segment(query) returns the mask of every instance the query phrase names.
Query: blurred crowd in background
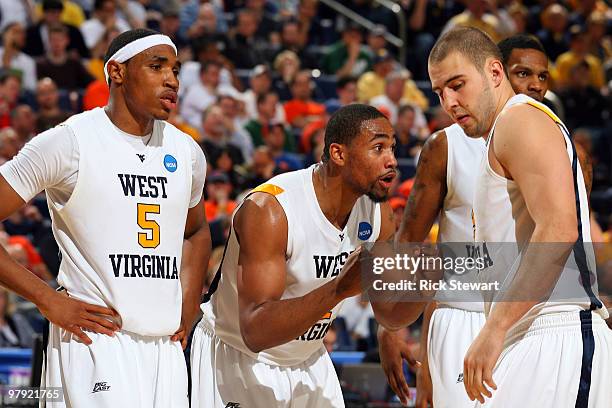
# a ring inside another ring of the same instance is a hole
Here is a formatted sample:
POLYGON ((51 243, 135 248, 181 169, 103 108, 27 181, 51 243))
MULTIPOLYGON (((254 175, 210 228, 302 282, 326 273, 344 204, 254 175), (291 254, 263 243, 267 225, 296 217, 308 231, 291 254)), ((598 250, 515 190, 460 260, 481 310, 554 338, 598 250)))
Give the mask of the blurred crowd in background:
MULTIPOLYGON (((556 111, 591 156, 594 168, 591 200, 595 242, 612 242, 612 94, 612 7, 608 1, 596 0, 537 1, 479 0, 404 0, 393 2, 404 18, 373 0, 351 0, 338 3, 369 22, 361 25, 330 8, 327 1, 309 0, 0 0, 0 163, 11 159, 28 140, 76 113, 106 104, 109 92, 103 73, 103 58, 110 42, 120 33, 131 28, 149 27, 168 35, 176 44, 181 62, 179 104, 168 120, 199 142, 207 156, 206 216, 210 224, 214 248, 208 272, 211 279, 220 262, 232 212, 247 191, 277 174, 306 167, 320 160, 326 122, 339 107, 356 102, 369 103, 382 111, 396 128, 399 177, 390 202, 399 221, 409 195, 421 147, 432 133, 451 124, 431 90, 427 73, 427 56, 439 34, 455 26, 470 25, 485 31, 496 41, 518 33, 532 34, 540 40, 550 60, 549 95, 556 111)), ((17 261, 54 286, 60 260, 43 194, 0 225, 0 242, 17 261)), ((376 354, 376 338, 372 310, 366 302, 351 298, 326 341, 329 350, 360 350, 376 354)), ((41 331, 44 322, 30 303, 1 291, 0 296, 0 346, 31 347, 31 333, 41 331)), ((612 292, 612 256, 609 244, 600 251, 600 290, 612 292)), ((406 329, 406 339, 417 348, 419 325, 406 329)), ((429 239, 437 239, 435 225, 429 239)))

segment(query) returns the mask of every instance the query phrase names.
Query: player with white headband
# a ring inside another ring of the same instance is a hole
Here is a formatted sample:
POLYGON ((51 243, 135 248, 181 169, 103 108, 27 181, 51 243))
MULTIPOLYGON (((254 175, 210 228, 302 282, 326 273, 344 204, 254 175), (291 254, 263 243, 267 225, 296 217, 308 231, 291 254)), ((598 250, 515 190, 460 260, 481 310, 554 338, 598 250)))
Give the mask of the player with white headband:
POLYGON ((169 38, 151 30, 138 29, 123 33, 113 40, 105 57, 105 74, 111 91, 107 106, 74 115, 62 124, 41 134, 28 143, 13 160, 0 167, 0 220, 15 212, 39 192, 45 190, 53 222, 53 233, 63 255, 57 282, 65 289, 60 293, 54 292, 13 261, 0 248, 0 283, 35 303, 51 322, 43 383, 47 387, 62 387, 64 402, 46 402, 50 407, 188 407, 187 371, 182 349, 198 309, 211 244, 202 195, 206 168, 205 155, 193 139, 165 121, 177 102, 179 63, 175 46, 169 38))

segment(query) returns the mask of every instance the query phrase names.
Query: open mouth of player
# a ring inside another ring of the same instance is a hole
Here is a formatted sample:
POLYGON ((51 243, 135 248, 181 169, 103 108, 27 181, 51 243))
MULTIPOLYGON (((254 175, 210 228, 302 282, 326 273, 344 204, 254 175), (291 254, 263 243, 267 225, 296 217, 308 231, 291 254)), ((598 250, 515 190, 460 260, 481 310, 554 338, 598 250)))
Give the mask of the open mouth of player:
POLYGON ((172 110, 176 108, 177 100, 177 96, 175 92, 165 92, 161 95, 160 100, 163 106, 168 110, 172 110))
POLYGON ((378 181, 381 186, 386 189, 390 188, 396 176, 396 172, 392 172, 388 173, 382 177, 380 177, 378 181))
POLYGON ((461 125, 466 124, 470 117, 469 115, 461 115, 456 117, 456 122, 461 125))

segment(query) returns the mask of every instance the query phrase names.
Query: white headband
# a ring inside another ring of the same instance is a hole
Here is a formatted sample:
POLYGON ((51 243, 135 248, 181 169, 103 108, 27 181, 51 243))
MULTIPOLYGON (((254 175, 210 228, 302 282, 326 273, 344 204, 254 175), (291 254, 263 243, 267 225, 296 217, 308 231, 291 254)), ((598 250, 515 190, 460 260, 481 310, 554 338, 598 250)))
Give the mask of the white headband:
POLYGON ((104 72, 106 81, 108 84, 109 76, 107 69, 109 61, 113 60, 122 63, 143 51, 154 46, 161 45, 168 45, 173 48, 176 56, 177 50, 175 45, 168 36, 160 34, 153 34, 133 41, 121 48, 111 56, 104 66, 104 72))

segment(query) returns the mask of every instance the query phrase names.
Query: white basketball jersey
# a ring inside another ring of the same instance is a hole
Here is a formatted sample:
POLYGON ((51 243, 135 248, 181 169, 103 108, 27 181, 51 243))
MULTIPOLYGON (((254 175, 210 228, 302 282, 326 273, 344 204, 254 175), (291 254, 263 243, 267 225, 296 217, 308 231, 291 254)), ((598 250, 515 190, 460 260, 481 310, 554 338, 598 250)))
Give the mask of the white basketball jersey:
MULTIPOLYGON (((458 243, 454 248, 461 249, 465 248, 465 253, 457 253, 456 256, 470 257, 472 253, 468 252, 467 244, 473 242, 473 229, 471 215, 476 179, 480 163, 486 150, 486 144, 483 138, 472 138, 466 135, 461 127, 456 123, 444 129, 447 141, 447 169, 446 173, 447 191, 440 216, 438 239, 439 243, 458 243)), ((452 307, 472 311, 484 311, 483 303, 475 300, 475 294, 460 293, 456 290, 446 295, 442 292, 437 295, 435 300, 452 307), (464 296, 466 301, 458 301, 459 296, 464 296)))
POLYGON ((191 197, 192 171, 192 140, 167 122, 155 121, 151 138, 146 153, 138 156, 114 126, 101 107, 71 117, 64 124, 72 129, 79 147, 78 181, 70 198, 63 208, 56 208, 52 201, 48 201, 52 216, 54 233, 62 254, 58 282, 74 297, 89 303, 113 307, 121 315, 123 330, 146 336, 160 336, 173 334, 180 324, 182 296, 179 275, 186 217, 191 197))
MULTIPOLYGON (((380 205, 365 196, 360 197, 355 204, 344 229, 340 230, 330 223, 321 210, 315 192, 312 179, 316 164, 309 168, 279 175, 253 190, 273 194, 284 210, 288 224, 286 256, 286 288, 281 299, 297 298, 308 293, 337 277, 350 253, 365 242, 377 241, 380 229, 380 205)), ((301 363, 321 348, 323 339, 340 309, 341 303, 322 316, 320 320, 299 337, 285 344, 255 354, 246 347, 240 333, 238 305, 237 274, 240 248, 233 225, 220 268, 211 287, 214 292, 211 301, 203 304, 204 321, 223 342, 250 356, 268 364, 289 366, 301 363)), ((260 330, 267 330, 264 325, 260 330)))
MULTIPOLYGON (((522 195, 516 183, 496 173, 491 167, 487 155, 482 161, 477 181, 474 202, 474 226, 477 245, 488 245, 493 264, 482 271, 483 280, 498 280, 505 279, 508 284, 518 268, 521 255, 535 228, 535 224, 529 213, 522 195)), ((579 243, 571 253, 548 302, 538 304, 532 308, 522 320, 548 313, 595 310, 606 319, 608 313, 597 296, 594 253, 591 243, 588 201, 581 169, 567 129, 557 116, 546 106, 523 94, 519 94, 509 99, 502 112, 510 106, 521 103, 528 104, 544 112, 558 125, 565 140, 568 158, 573 170, 579 238, 579 243), (566 298, 569 289, 572 295, 566 298)), ((487 140, 487 149, 490 146, 498 116, 487 140)), ((534 271, 534 279, 537 279, 537 271, 534 271)))

